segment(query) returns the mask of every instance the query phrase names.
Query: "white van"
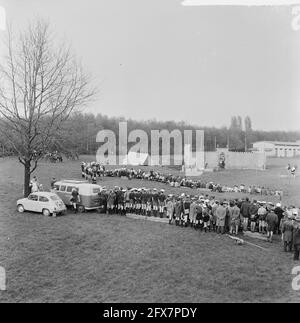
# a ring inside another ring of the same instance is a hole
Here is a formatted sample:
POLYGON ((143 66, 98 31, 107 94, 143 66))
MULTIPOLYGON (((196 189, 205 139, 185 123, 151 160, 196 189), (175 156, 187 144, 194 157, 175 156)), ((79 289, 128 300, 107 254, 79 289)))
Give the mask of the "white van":
POLYGON ((70 180, 62 180, 54 183, 54 188, 55 192, 63 201, 67 206, 72 206, 71 199, 72 195, 71 195, 73 188, 79 189, 78 190, 80 198, 80 202, 78 206, 78 212, 82 213, 86 210, 95 210, 100 208, 100 198, 99 194, 102 190, 101 186, 96 184, 92 184, 86 181, 70 180))

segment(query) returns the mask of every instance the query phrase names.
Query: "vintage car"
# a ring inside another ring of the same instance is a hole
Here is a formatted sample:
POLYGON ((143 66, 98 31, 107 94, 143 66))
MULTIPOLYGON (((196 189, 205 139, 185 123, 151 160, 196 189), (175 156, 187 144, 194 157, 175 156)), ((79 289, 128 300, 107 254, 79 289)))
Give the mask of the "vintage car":
POLYGON ((100 208, 100 198, 99 194, 103 188, 101 186, 96 184, 92 184, 86 181, 74 180, 62 180, 54 183, 54 191, 63 201, 67 206, 71 206, 72 191, 75 187, 78 191, 80 199, 77 209, 81 213, 87 210, 96 210, 100 208))
POLYGON ((22 213, 26 211, 41 213, 46 216, 50 216, 51 215, 55 216, 58 214, 65 213, 66 209, 65 205, 58 195, 50 192, 36 192, 31 194, 26 198, 24 198, 17 201, 17 208, 18 212, 22 213))

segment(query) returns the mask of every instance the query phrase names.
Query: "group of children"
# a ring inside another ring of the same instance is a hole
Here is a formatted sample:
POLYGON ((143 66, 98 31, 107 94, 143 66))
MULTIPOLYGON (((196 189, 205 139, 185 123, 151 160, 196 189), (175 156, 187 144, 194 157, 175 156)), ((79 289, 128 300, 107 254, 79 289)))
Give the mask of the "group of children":
POLYGON ((278 202, 275 206, 272 202, 259 201, 255 200, 251 201, 247 198, 241 200, 237 199, 228 201, 224 200, 218 201, 212 196, 204 195, 188 195, 184 193, 177 195, 172 194, 166 195, 164 190, 141 188, 124 188, 116 187, 113 189, 104 189, 99 193, 102 212, 109 214, 118 214, 125 215, 128 213, 132 213, 140 215, 168 218, 170 224, 183 227, 190 227, 205 232, 228 233, 232 235, 237 235, 242 232, 250 230, 256 232, 267 235, 268 242, 273 242, 273 234, 281 234, 285 251, 292 251, 293 246, 295 253, 295 260, 299 259, 300 245, 300 237, 298 245, 295 237, 295 233, 299 228, 299 236, 300 234, 300 220, 299 209, 294 206, 283 207, 278 202))
POLYGON ((237 185, 231 187, 212 182, 207 182, 193 179, 182 176, 178 176, 171 174, 163 174, 154 170, 146 171, 140 169, 128 168, 124 167, 115 169, 105 169, 105 166, 96 162, 86 163, 82 162, 81 167, 82 177, 95 183, 97 182, 97 177, 105 176, 108 177, 126 177, 130 179, 138 179, 159 182, 170 185, 172 187, 187 187, 193 189, 206 189, 212 192, 220 192, 218 193, 227 192, 240 193, 262 195, 266 196, 271 195, 282 196, 283 192, 280 190, 273 190, 263 186, 254 185, 247 187, 243 184, 237 185))
POLYGON ((111 214, 115 213, 120 214, 132 213, 149 216, 164 217, 168 217, 170 224, 174 223, 181 226, 188 226, 207 231, 217 231, 222 233, 229 232, 236 235, 241 230, 250 230, 253 232, 268 233, 272 242, 273 233, 280 233, 282 226, 282 220, 288 215, 295 217, 298 213, 298 209, 293 206, 287 207, 282 207, 280 203, 274 204, 270 202, 260 201, 254 200, 250 202, 249 198, 228 201, 224 200, 220 201, 216 200, 215 197, 206 195, 188 195, 184 193, 177 195, 172 194, 166 195, 164 190, 141 188, 123 188, 115 187, 114 189, 108 190, 104 187, 100 194, 101 206, 104 211, 111 214))

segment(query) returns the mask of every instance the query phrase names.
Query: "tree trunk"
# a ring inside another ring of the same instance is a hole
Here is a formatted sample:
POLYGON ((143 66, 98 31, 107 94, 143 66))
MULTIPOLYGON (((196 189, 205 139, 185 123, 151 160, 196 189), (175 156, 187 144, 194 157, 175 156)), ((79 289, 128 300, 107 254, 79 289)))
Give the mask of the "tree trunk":
POLYGON ((29 160, 25 160, 24 169, 24 197, 28 197, 31 191, 30 188, 30 179, 31 171, 31 161, 29 160))

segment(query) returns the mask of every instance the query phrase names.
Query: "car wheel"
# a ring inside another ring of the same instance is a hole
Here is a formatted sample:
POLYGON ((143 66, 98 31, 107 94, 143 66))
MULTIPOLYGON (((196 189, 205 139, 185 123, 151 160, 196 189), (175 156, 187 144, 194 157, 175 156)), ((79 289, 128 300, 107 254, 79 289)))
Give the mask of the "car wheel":
POLYGON ((85 207, 81 205, 79 206, 78 207, 78 212, 81 213, 85 212, 85 207))
POLYGON ((51 213, 50 212, 48 209, 43 209, 43 211, 42 212, 44 216, 50 216, 51 213))
POLYGON ((23 213, 25 210, 23 206, 24 205, 18 205, 17 207, 17 211, 21 213, 23 213))

